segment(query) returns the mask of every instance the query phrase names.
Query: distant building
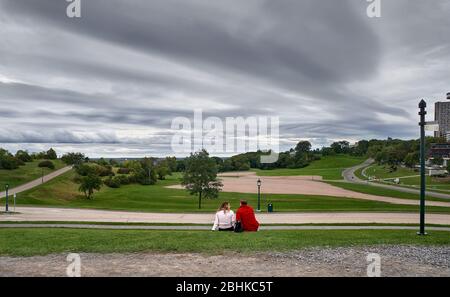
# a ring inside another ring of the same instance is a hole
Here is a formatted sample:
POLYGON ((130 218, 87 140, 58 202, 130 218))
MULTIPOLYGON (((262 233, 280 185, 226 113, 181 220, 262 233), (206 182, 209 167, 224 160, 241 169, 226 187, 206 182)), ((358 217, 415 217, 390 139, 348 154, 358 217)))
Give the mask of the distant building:
POLYGON ((444 144, 446 143, 442 144, 431 144, 431 146, 428 152, 428 158, 429 164, 432 159, 437 158, 442 158, 444 161, 443 165, 446 167, 450 159, 450 144, 444 144))
POLYGON ((446 140, 449 140, 450 134, 450 101, 448 102, 436 102, 435 105, 435 120, 439 125, 439 130, 435 132, 435 137, 443 137, 448 139, 446 140))

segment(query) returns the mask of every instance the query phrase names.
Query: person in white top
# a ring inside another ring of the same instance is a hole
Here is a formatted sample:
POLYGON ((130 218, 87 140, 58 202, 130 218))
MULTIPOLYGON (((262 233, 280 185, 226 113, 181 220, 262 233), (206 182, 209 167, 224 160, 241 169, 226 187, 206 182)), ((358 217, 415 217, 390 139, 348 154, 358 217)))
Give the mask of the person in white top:
POLYGON ((223 202, 218 211, 216 212, 215 217, 214 224, 212 228, 213 231, 219 230, 220 231, 232 231, 234 230, 235 220, 235 216, 234 212, 230 209, 230 203, 228 202, 223 202))

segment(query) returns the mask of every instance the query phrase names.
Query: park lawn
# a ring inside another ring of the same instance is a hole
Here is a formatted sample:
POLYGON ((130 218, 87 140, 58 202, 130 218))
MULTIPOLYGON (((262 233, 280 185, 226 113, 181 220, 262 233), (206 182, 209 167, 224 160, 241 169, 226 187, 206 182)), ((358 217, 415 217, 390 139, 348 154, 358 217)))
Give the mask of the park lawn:
MULTIPOLYGON (((373 195, 390 197, 407 199, 418 200, 420 199, 420 195, 418 194, 407 193, 395 190, 387 189, 375 186, 372 186, 368 184, 360 184, 345 182, 337 182, 327 181, 328 184, 348 190, 373 195)), ((441 198, 426 196, 426 200, 432 201, 436 201, 449 202, 449 200, 441 198)))
POLYGON ((36 179, 42 176, 42 171, 45 175, 62 168, 66 165, 60 160, 50 160, 55 164, 55 169, 43 168, 38 167, 38 164, 43 160, 35 160, 35 161, 24 163, 26 164, 14 170, 10 170, 0 169, 0 186, 2 191, 5 184, 9 184, 9 187, 12 188, 31 181, 36 179))
POLYGON ((251 169, 261 176, 286 176, 307 175, 311 175, 322 176, 323 179, 330 180, 343 180, 342 173, 345 169, 359 164, 365 161, 366 157, 360 157, 345 155, 338 155, 334 156, 323 156, 320 160, 314 161, 308 166, 303 168, 293 169, 277 169, 269 170, 251 169))
POLYGON ((356 170, 355 169, 354 175, 360 179, 364 180, 368 179, 362 174, 363 170, 367 167, 363 167, 361 168, 360 168, 356 170))
MULTIPOLYGON (((179 174, 175 174, 162 181, 158 181, 157 185, 147 186, 133 184, 114 189, 103 186, 101 191, 95 193, 93 200, 87 200, 78 190, 78 185, 72 181, 75 171, 71 171, 42 185, 18 195, 17 205, 65 207, 152 212, 204 212, 213 213, 222 201, 229 201, 233 209, 237 208, 241 199, 247 199, 252 206, 256 208, 257 194, 231 193, 221 192, 219 199, 202 199, 202 210, 198 210, 198 200, 196 196, 192 196, 186 191, 182 189, 170 189, 165 186, 179 184, 179 174)), ((274 211, 287 212, 304 212, 345 211, 416 212, 418 208, 412 205, 401 205, 358 199, 324 196, 298 195, 263 194, 261 198, 262 209, 265 210, 268 203, 274 203, 274 211)), ((450 207, 428 207, 428 212, 435 212, 450 213, 450 207)))
POLYGON ((114 253, 137 252, 194 252, 208 254, 214 254, 226 252, 238 252, 249 253, 269 251, 283 251, 296 250, 311 247, 336 247, 370 245, 391 244, 422 245, 450 245, 450 237, 448 232, 442 231, 431 231, 428 236, 417 236, 415 231, 411 230, 302 230, 280 231, 262 231, 251 233, 237 233, 202 231, 173 231, 139 230, 110 230, 39 228, 16 228, 12 229, 0 228, 0 256, 27 256, 74 252, 79 253, 114 253))
POLYGON ((378 179, 385 179, 401 177, 406 176, 412 176, 419 175, 419 172, 413 170, 413 169, 402 167, 399 166, 396 171, 392 172, 389 171, 389 166, 379 165, 373 165, 368 167, 365 171, 365 175, 378 179))
MULTIPOLYGON (((450 190, 450 179, 448 178, 441 178, 426 176, 426 184, 428 189, 449 190, 450 190)), ((418 176, 416 177, 400 178, 400 184, 407 185, 412 185, 419 186, 420 184, 420 177, 418 176)))

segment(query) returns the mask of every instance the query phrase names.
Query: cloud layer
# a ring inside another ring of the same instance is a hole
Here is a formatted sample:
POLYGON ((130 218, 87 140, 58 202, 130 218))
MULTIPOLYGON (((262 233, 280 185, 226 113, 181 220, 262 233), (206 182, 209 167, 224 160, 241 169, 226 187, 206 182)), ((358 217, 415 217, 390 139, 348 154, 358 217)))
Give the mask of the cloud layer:
POLYGON ((61 151, 80 150, 91 156, 107 155, 112 156, 159 155, 170 154, 171 120, 179 116, 192 117, 194 109, 201 108, 207 116, 227 117, 248 116, 280 116, 282 147, 287 148, 300 139, 310 139, 316 147, 338 139, 384 138, 389 137, 413 138, 417 136, 416 106, 419 98, 430 98, 430 102, 440 99, 449 91, 450 65, 450 4, 445 0, 427 2, 416 0, 382 1, 382 18, 372 20, 366 16, 367 2, 362 0, 278 0, 218 1, 196 0, 81 0, 82 14, 81 19, 69 19, 65 13, 67 2, 52 0, 29 1, 23 0, 0 0, 0 145, 10 149, 25 148, 36 150, 51 144, 61 151))

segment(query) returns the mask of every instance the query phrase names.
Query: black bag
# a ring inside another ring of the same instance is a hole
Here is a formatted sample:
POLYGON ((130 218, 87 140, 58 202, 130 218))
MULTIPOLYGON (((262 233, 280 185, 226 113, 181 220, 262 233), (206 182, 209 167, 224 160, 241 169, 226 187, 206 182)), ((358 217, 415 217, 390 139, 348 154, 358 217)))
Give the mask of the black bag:
POLYGON ((244 231, 242 225, 243 224, 239 221, 237 221, 234 228, 234 232, 239 233, 243 232, 244 231))

